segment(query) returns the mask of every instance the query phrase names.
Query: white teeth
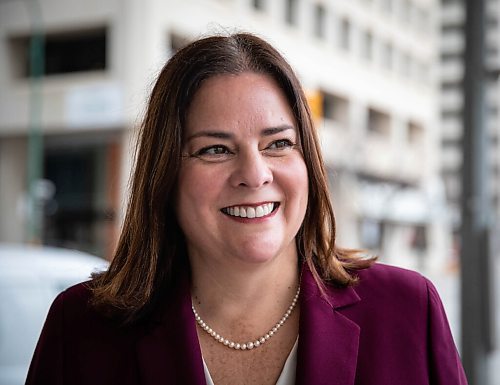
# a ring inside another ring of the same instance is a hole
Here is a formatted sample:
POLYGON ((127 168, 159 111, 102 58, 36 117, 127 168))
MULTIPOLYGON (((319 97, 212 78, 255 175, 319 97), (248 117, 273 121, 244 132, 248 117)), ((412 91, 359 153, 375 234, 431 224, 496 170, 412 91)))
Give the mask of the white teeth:
POLYGON ((269 214, 273 211, 274 207, 274 203, 267 203, 256 207, 248 206, 243 207, 241 206, 236 206, 228 208, 223 210, 226 214, 233 216, 245 218, 259 218, 265 216, 269 214))

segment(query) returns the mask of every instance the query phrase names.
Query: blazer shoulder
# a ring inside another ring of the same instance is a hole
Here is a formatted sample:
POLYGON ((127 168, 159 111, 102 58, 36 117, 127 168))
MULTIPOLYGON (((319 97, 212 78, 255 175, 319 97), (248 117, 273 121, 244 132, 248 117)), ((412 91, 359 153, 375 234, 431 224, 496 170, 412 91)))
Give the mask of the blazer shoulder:
POLYGON ((92 291, 90 287, 90 281, 85 281, 70 287, 60 293, 54 300, 51 306, 48 317, 49 318, 56 316, 74 325, 84 325, 91 321, 104 321, 103 316, 95 309, 91 303, 92 295, 92 291))
POLYGON ((92 292, 90 286, 92 281, 84 281, 69 287, 63 291, 65 298, 69 300, 78 301, 86 301, 90 300, 92 296, 92 292))
POLYGON ((424 307, 427 302, 429 294, 429 289, 434 287, 429 280, 419 273, 414 271, 379 263, 376 263, 369 268, 361 270, 357 273, 359 279, 358 284, 354 287, 356 291, 361 298, 367 298, 380 299, 389 298, 393 301, 400 302, 410 301, 414 303, 420 302, 424 307))
POLYGON ((65 307, 72 307, 74 306, 79 307, 85 305, 89 303, 92 297, 92 292, 90 288, 90 281, 85 281, 72 286, 66 289, 59 294, 55 301, 59 301, 64 302, 65 307))
POLYGON ((425 285, 428 280, 423 275, 418 272, 399 267, 389 265, 381 263, 376 263, 367 269, 359 270, 357 273, 360 285, 374 281, 379 285, 383 284, 401 286, 418 286, 425 285))

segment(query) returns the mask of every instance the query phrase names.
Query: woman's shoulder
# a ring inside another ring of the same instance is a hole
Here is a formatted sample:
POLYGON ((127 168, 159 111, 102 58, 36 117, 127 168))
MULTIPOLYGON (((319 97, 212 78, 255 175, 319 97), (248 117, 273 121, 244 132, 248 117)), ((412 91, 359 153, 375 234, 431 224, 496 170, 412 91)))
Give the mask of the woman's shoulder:
POLYGON ((58 304, 62 305, 66 309, 79 309, 83 307, 87 307, 90 303, 92 296, 92 292, 90 288, 91 281, 85 281, 71 286, 60 293, 54 300, 54 304, 58 304))
POLYGON ((93 294, 91 288, 91 281, 85 281, 72 286, 59 293, 58 295, 54 300, 49 311, 48 319, 53 318, 60 319, 62 322, 77 325, 86 325, 97 321, 101 322, 104 321, 104 317, 100 314, 92 303, 92 298, 93 294))
POLYGON ((356 274, 358 276, 360 285, 368 285, 374 283, 392 286, 414 288, 419 288, 423 285, 425 286, 428 280, 420 273, 416 271, 404 268, 377 262, 368 268, 357 271, 356 274))
POLYGON ((74 301, 86 301, 90 299, 92 295, 91 285, 93 281, 89 280, 87 281, 81 282, 67 288, 62 293, 66 299, 70 299, 74 301))
POLYGON ((420 284, 427 279, 422 274, 416 271, 404 268, 377 262, 368 268, 360 270, 356 273, 361 281, 368 282, 372 280, 375 280, 379 282, 384 282, 398 284, 405 284, 409 285, 420 284))
POLYGON ((109 342, 125 338, 126 339, 133 336, 132 329, 126 328, 117 320, 109 316, 104 312, 96 307, 93 302, 93 292, 91 287, 92 281, 87 281, 72 286, 62 292, 56 297, 51 306, 47 316, 44 328, 49 330, 59 328, 65 335, 60 337, 67 343, 71 342, 73 346, 94 344, 99 345, 105 344, 109 342))

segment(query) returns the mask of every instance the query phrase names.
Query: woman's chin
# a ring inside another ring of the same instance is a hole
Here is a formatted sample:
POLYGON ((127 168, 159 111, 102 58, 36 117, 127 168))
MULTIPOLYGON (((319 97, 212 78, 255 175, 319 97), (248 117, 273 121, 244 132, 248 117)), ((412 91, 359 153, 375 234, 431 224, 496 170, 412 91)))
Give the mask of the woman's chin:
POLYGON ((255 266, 268 264, 285 258, 290 257, 296 256, 295 250, 290 250, 286 248, 282 248, 277 245, 271 245, 269 244, 265 245, 260 244, 257 246, 247 247, 239 249, 235 256, 237 256, 238 260, 244 263, 255 266))
POLYGON ((276 255, 259 253, 260 254, 251 254, 239 255, 238 258, 240 262, 247 264, 251 266, 257 266, 266 264, 271 262, 276 259, 276 255))

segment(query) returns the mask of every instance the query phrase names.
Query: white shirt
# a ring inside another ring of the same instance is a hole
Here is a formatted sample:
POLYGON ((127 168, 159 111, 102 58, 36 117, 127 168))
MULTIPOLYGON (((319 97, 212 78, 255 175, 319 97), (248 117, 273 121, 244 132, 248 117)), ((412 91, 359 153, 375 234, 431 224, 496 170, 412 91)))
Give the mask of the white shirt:
MULTIPOLYGON (((275 385, 291 385, 295 384, 297 357, 298 338, 297 338, 294 345, 287 358, 281 373, 275 385)), ((215 385, 212 379, 205 361, 202 357, 206 382, 207 385, 215 385)))

